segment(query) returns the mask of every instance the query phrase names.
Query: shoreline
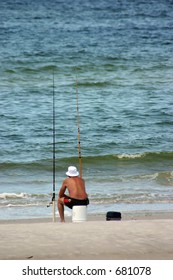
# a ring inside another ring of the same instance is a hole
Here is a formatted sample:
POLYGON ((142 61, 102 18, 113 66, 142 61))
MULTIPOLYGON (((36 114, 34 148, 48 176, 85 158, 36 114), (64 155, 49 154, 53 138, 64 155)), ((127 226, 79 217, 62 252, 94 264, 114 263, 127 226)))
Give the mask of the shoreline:
MULTIPOLYGON (((173 219, 173 212, 169 211, 131 211, 130 213, 128 212, 121 212, 122 216, 122 217, 121 221, 130 220, 142 220, 169 219, 173 219)), ((52 222, 52 217, 44 217, 46 218, 39 217, 41 218, 35 218, 9 219, 4 219, 0 220, 0 225, 2 224, 6 224, 35 223, 40 223, 44 222, 45 223, 52 222)), ((87 217, 87 221, 106 221, 106 212, 105 214, 101 213, 103 214, 88 214, 87 217)), ((66 219, 66 223, 71 223, 72 221, 72 216, 67 216, 66 219)), ((56 216, 56 218, 55 222, 60 222, 59 219, 60 218, 56 216)))

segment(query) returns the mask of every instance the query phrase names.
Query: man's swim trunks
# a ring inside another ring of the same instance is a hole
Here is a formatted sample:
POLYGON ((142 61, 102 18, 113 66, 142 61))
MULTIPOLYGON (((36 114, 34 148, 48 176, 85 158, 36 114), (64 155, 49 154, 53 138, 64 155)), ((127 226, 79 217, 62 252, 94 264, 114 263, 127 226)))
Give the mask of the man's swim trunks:
POLYGON ((88 198, 83 200, 76 199, 66 196, 64 199, 64 205, 70 208, 71 210, 73 206, 78 206, 83 205, 87 206, 89 204, 89 200, 88 198))

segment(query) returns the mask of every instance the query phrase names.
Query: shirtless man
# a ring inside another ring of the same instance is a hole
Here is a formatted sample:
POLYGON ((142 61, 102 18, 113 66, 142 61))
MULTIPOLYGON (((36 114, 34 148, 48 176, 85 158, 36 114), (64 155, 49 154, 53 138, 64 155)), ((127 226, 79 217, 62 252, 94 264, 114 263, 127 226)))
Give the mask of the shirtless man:
POLYGON ((66 174, 68 177, 63 181, 62 186, 59 192, 58 204, 58 208, 61 221, 61 222, 65 222, 64 215, 64 205, 72 209, 73 206, 78 205, 88 205, 89 203, 88 195, 87 194, 85 190, 85 181, 77 175, 80 175, 75 166, 69 166, 67 171, 66 174), (68 191, 68 196, 65 194, 66 188, 68 191))

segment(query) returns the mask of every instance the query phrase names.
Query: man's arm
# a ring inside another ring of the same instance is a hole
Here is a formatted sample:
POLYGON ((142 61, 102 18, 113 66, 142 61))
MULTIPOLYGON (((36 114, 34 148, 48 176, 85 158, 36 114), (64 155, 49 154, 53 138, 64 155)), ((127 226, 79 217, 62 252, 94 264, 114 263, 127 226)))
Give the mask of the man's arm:
POLYGON ((65 192, 67 187, 66 184, 66 180, 64 180, 61 188, 59 192, 59 198, 64 197, 65 192))

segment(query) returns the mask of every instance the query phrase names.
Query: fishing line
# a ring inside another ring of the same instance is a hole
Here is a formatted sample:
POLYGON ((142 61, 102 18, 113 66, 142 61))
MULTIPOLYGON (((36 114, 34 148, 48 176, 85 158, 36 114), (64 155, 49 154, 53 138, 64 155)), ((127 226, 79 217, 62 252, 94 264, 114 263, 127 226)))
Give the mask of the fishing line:
POLYGON ((52 125, 53 136, 52 134, 53 138, 52 144, 53 150, 53 156, 52 160, 53 166, 52 165, 53 171, 53 187, 52 185, 53 190, 52 194, 52 198, 51 202, 46 206, 49 207, 52 203, 53 207, 53 221, 55 221, 55 183, 56 167, 56 163, 55 150, 56 148, 55 143, 56 139, 55 128, 55 98, 54 75, 54 71, 53 74, 53 86, 52 103, 53 103, 52 106, 52 121, 53 127, 52 125))
POLYGON ((77 115, 77 119, 78 135, 78 147, 79 163, 79 172, 81 179, 82 177, 82 159, 81 152, 80 137, 80 118, 79 111, 78 96, 78 81, 76 76, 76 99, 77 115))

